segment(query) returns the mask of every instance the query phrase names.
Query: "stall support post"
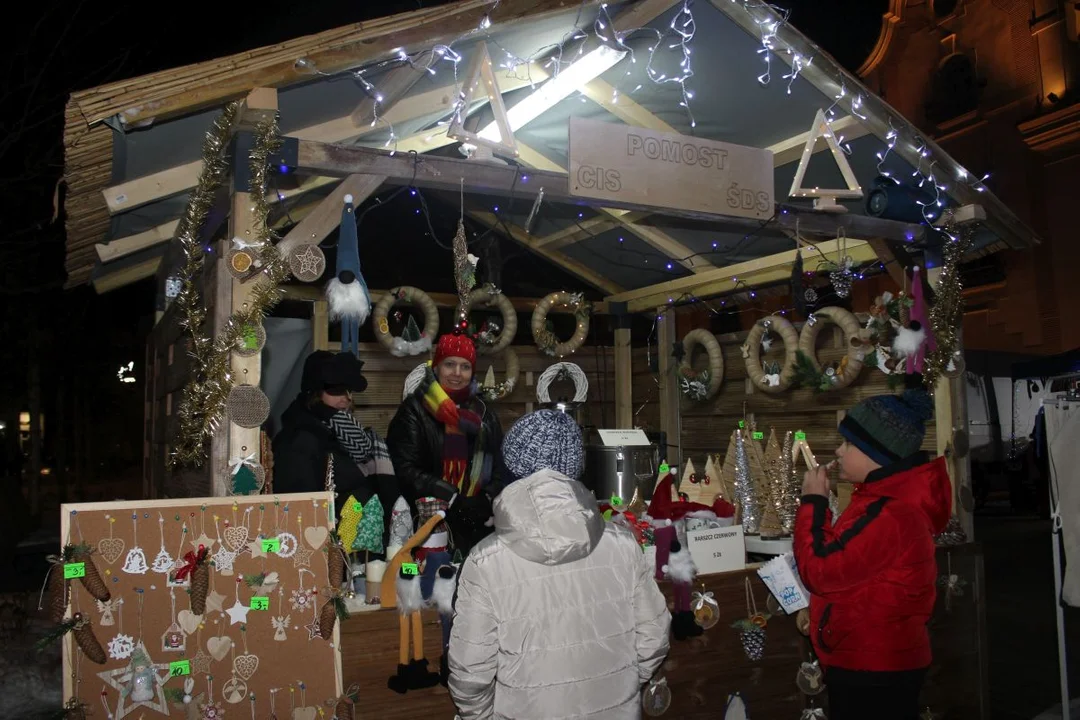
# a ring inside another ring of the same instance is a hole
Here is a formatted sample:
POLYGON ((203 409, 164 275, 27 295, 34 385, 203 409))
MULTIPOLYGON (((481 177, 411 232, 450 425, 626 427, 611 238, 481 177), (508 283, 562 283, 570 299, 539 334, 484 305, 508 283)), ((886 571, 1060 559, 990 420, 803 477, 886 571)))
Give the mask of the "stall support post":
POLYGON ((614 362, 615 384, 615 427, 619 429, 633 429, 632 362, 631 337, 631 317, 626 311, 626 303, 617 303, 618 307, 612 307, 612 320, 614 327, 614 362))
MULTIPOLYGON (((250 192, 236 190, 235 181, 232 192, 229 231, 219 248, 215 274, 216 291, 214 313, 214 333, 219 332, 235 310, 243 308, 249 300, 254 284, 262 279, 256 279, 243 283, 229 273, 225 258, 233 237, 248 239, 254 238, 257 228, 250 192)), ((260 462, 260 428, 242 428, 226 420, 219 432, 214 435, 211 450, 211 463, 212 493, 216 496, 229 494, 229 482, 228 463, 231 458, 254 456, 254 462, 260 462)), ((277 92, 274 88, 256 88, 250 92, 245 101, 240 127, 254 126, 258 121, 278 111, 277 92)), ((261 353, 246 358, 233 353, 230 360, 234 382, 259 386, 261 378, 261 353)), ((234 162, 246 162, 246 158, 234 158, 234 162)))
POLYGON ((324 350, 329 350, 329 331, 328 304, 326 300, 315 300, 312 305, 312 313, 313 351, 324 350))
POLYGON ((659 377, 660 413, 661 430, 666 434, 667 444, 664 454, 669 465, 682 466, 681 445, 680 396, 675 373, 675 366, 672 350, 675 340, 675 309, 660 307, 657 311, 657 353, 659 377))
POLYGON ((962 495, 971 496, 970 457, 966 451, 961 458, 955 450, 955 439, 960 432, 965 435, 964 441, 967 442, 968 422, 966 395, 966 379, 963 373, 960 377, 951 379, 943 376, 938 379, 934 394, 937 454, 945 456, 954 498, 954 514, 959 520, 966 536, 969 541, 974 539, 974 528, 972 511, 961 504, 960 499, 962 495))

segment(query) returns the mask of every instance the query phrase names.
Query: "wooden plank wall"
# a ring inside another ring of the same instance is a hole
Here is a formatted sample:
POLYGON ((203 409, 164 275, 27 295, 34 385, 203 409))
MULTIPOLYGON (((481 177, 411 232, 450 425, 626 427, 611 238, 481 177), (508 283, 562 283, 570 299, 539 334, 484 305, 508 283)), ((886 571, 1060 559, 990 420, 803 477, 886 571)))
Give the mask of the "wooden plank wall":
MULTIPOLYGON (((364 362, 363 372, 368 381, 366 392, 354 395, 355 415, 361 423, 372 426, 383 436, 401 401, 405 378, 411 370, 426 360, 426 355, 398 359, 392 356, 377 343, 360 345, 360 356, 364 362)), ((586 347, 564 360, 578 364, 586 374, 589 381, 589 402, 581 419, 584 426, 612 427, 614 423, 614 355, 611 347, 586 347)), ((536 383, 542 371, 559 360, 542 354, 533 344, 513 347, 519 358, 521 372, 515 391, 507 398, 493 404, 505 432, 519 417, 536 408, 536 383)), ((574 388, 570 381, 558 381, 550 386, 551 398, 573 398, 574 388)), ((477 364, 477 374, 482 381, 493 361, 490 356, 479 356, 477 364)), ((505 378, 501 359, 495 358, 496 381, 501 382, 505 378)), ((339 343, 329 343, 330 350, 338 351, 339 343)))
MULTIPOLYGON (((846 388, 820 393, 807 389, 790 390, 776 395, 767 394, 748 382, 745 365, 740 348, 746 337, 746 332, 718 335, 725 363, 724 381, 717 396, 705 402, 693 402, 683 396, 681 400, 681 433, 683 457, 692 459, 696 468, 702 468, 709 453, 726 453, 731 434, 745 412, 754 414, 759 429, 767 434, 774 427, 778 433, 801 430, 807 433, 807 441, 820 459, 830 458, 840 442, 837 426, 847 408, 866 398, 891 392, 886 375, 879 370, 864 367, 856 382, 846 388)), ((839 360, 846 352, 842 333, 837 327, 824 328, 818 339, 818 358, 823 364, 839 360)), ((770 351, 762 355, 763 360, 782 361, 784 350, 779 338, 772 332, 774 341, 770 351)), ((924 450, 936 452, 935 428, 932 422, 927 428, 924 450)), ((707 361, 703 352, 695 353, 694 366, 703 369, 707 361)), ((687 331, 680 327, 680 338, 687 331)))

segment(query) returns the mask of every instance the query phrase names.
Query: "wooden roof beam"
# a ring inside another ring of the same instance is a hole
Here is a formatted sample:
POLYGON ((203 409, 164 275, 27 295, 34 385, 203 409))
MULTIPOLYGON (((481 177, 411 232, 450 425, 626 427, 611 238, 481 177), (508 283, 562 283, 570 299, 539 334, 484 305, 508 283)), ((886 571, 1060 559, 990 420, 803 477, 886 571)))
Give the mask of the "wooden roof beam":
POLYGON ((385 183, 386 177, 355 174, 346 178, 309 213, 282 238, 277 245, 278 252, 286 256, 295 248, 303 244, 319 244, 335 229, 340 225, 345 194, 353 195, 354 207, 358 207, 385 183))
MULTIPOLYGON (((737 287, 758 286, 782 281, 788 278, 797 253, 794 249, 702 273, 661 283, 607 297, 608 302, 627 302, 628 312, 643 312, 675 302, 688 295, 702 298, 734 291, 737 287)), ((864 262, 876 259, 875 251, 868 242, 848 239, 846 243, 846 252, 857 262, 864 262)), ((840 252, 840 243, 836 239, 815 244, 817 248, 826 255, 840 252)))
POLYGON ((504 221, 491 213, 476 211, 466 211, 469 217, 520 244, 588 284, 604 292, 615 294, 624 291, 620 286, 584 265, 560 252, 537 246, 533 238, 522 228, 504 221))
MULTIPOLYGON (((407 184, 459 192, 463 186, 466 191, 534 199, 542 187, 547 201, 583 206, 592 204, 571 194, 567 174, 541 170, 523 170, 514 166, 476 162, 471 160, 427 155, 416 157, 400 152, 393 154, 363 147, 347 147, 299 140, 297 151, 297 169, 301 172, 342 177, 356 173, 386 176, 391 184, 407 184), (524 174, 529 176, 528 182, 521 182, 524 174)), ((918 224, 904 223, 850 213, 838 215, 788 209, 778 215, 773 224, 782 229, 794 229, 797 220, 803 233, 835 237, 841 228, 848 237, 881 237, 901 241, 914 241, 924 236, 925 228, 918 224)), ((664 209, 632 203, 608 203, 611 207, 709 221, 733 228, 758 230, 762 223, 755 219, 733 217, 711 212, 664 209)))

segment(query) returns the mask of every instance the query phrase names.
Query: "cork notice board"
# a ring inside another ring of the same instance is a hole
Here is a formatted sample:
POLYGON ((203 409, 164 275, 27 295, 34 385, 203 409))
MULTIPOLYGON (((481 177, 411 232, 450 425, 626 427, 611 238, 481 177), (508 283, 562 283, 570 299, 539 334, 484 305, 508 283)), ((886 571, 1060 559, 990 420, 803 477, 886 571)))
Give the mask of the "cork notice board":
POLYGON ((330 493, 323 493, 62 505, 61 532, 67 543, 91 545, 93 561, 112 596, 107 603, 98 603, 77 579, 71 581, 71 610, 91 619, 93 631, 108 657, 104 666, 93 663, 68 634, 64 639, 64 700, 76 697, 103 718, 109 712, 114 719, 159 717, 275 717, 309 720, 333 715, 333 701, 342 695, 339 626, 328 643, 318 633, 318 616, 327 600, 330 493), (202 543, 212 562, 205 614, 192 615, 188 580, 177 581, 171 568, 202 543), (182 703, 186 684, 190 690, 191 703, 182 703), (142 683, 141 691, 134 692, 136 678, 142 683))

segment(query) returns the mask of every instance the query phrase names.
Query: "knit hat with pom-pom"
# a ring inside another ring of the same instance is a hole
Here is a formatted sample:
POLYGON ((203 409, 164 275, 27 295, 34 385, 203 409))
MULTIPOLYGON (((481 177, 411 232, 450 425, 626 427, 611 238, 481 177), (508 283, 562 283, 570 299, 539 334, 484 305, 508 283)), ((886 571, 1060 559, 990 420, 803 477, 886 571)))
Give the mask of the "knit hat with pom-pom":
POLYGON ((922 375, 910 375, 907 388, 901 395, 882 395, 869 398, 851 408, 838 428, 841 435, 875 462, 884 467, 903 460, 917 453, 921 448, 925 434, 925 424, 933 417, 934 401, 922 387, 922 375))

